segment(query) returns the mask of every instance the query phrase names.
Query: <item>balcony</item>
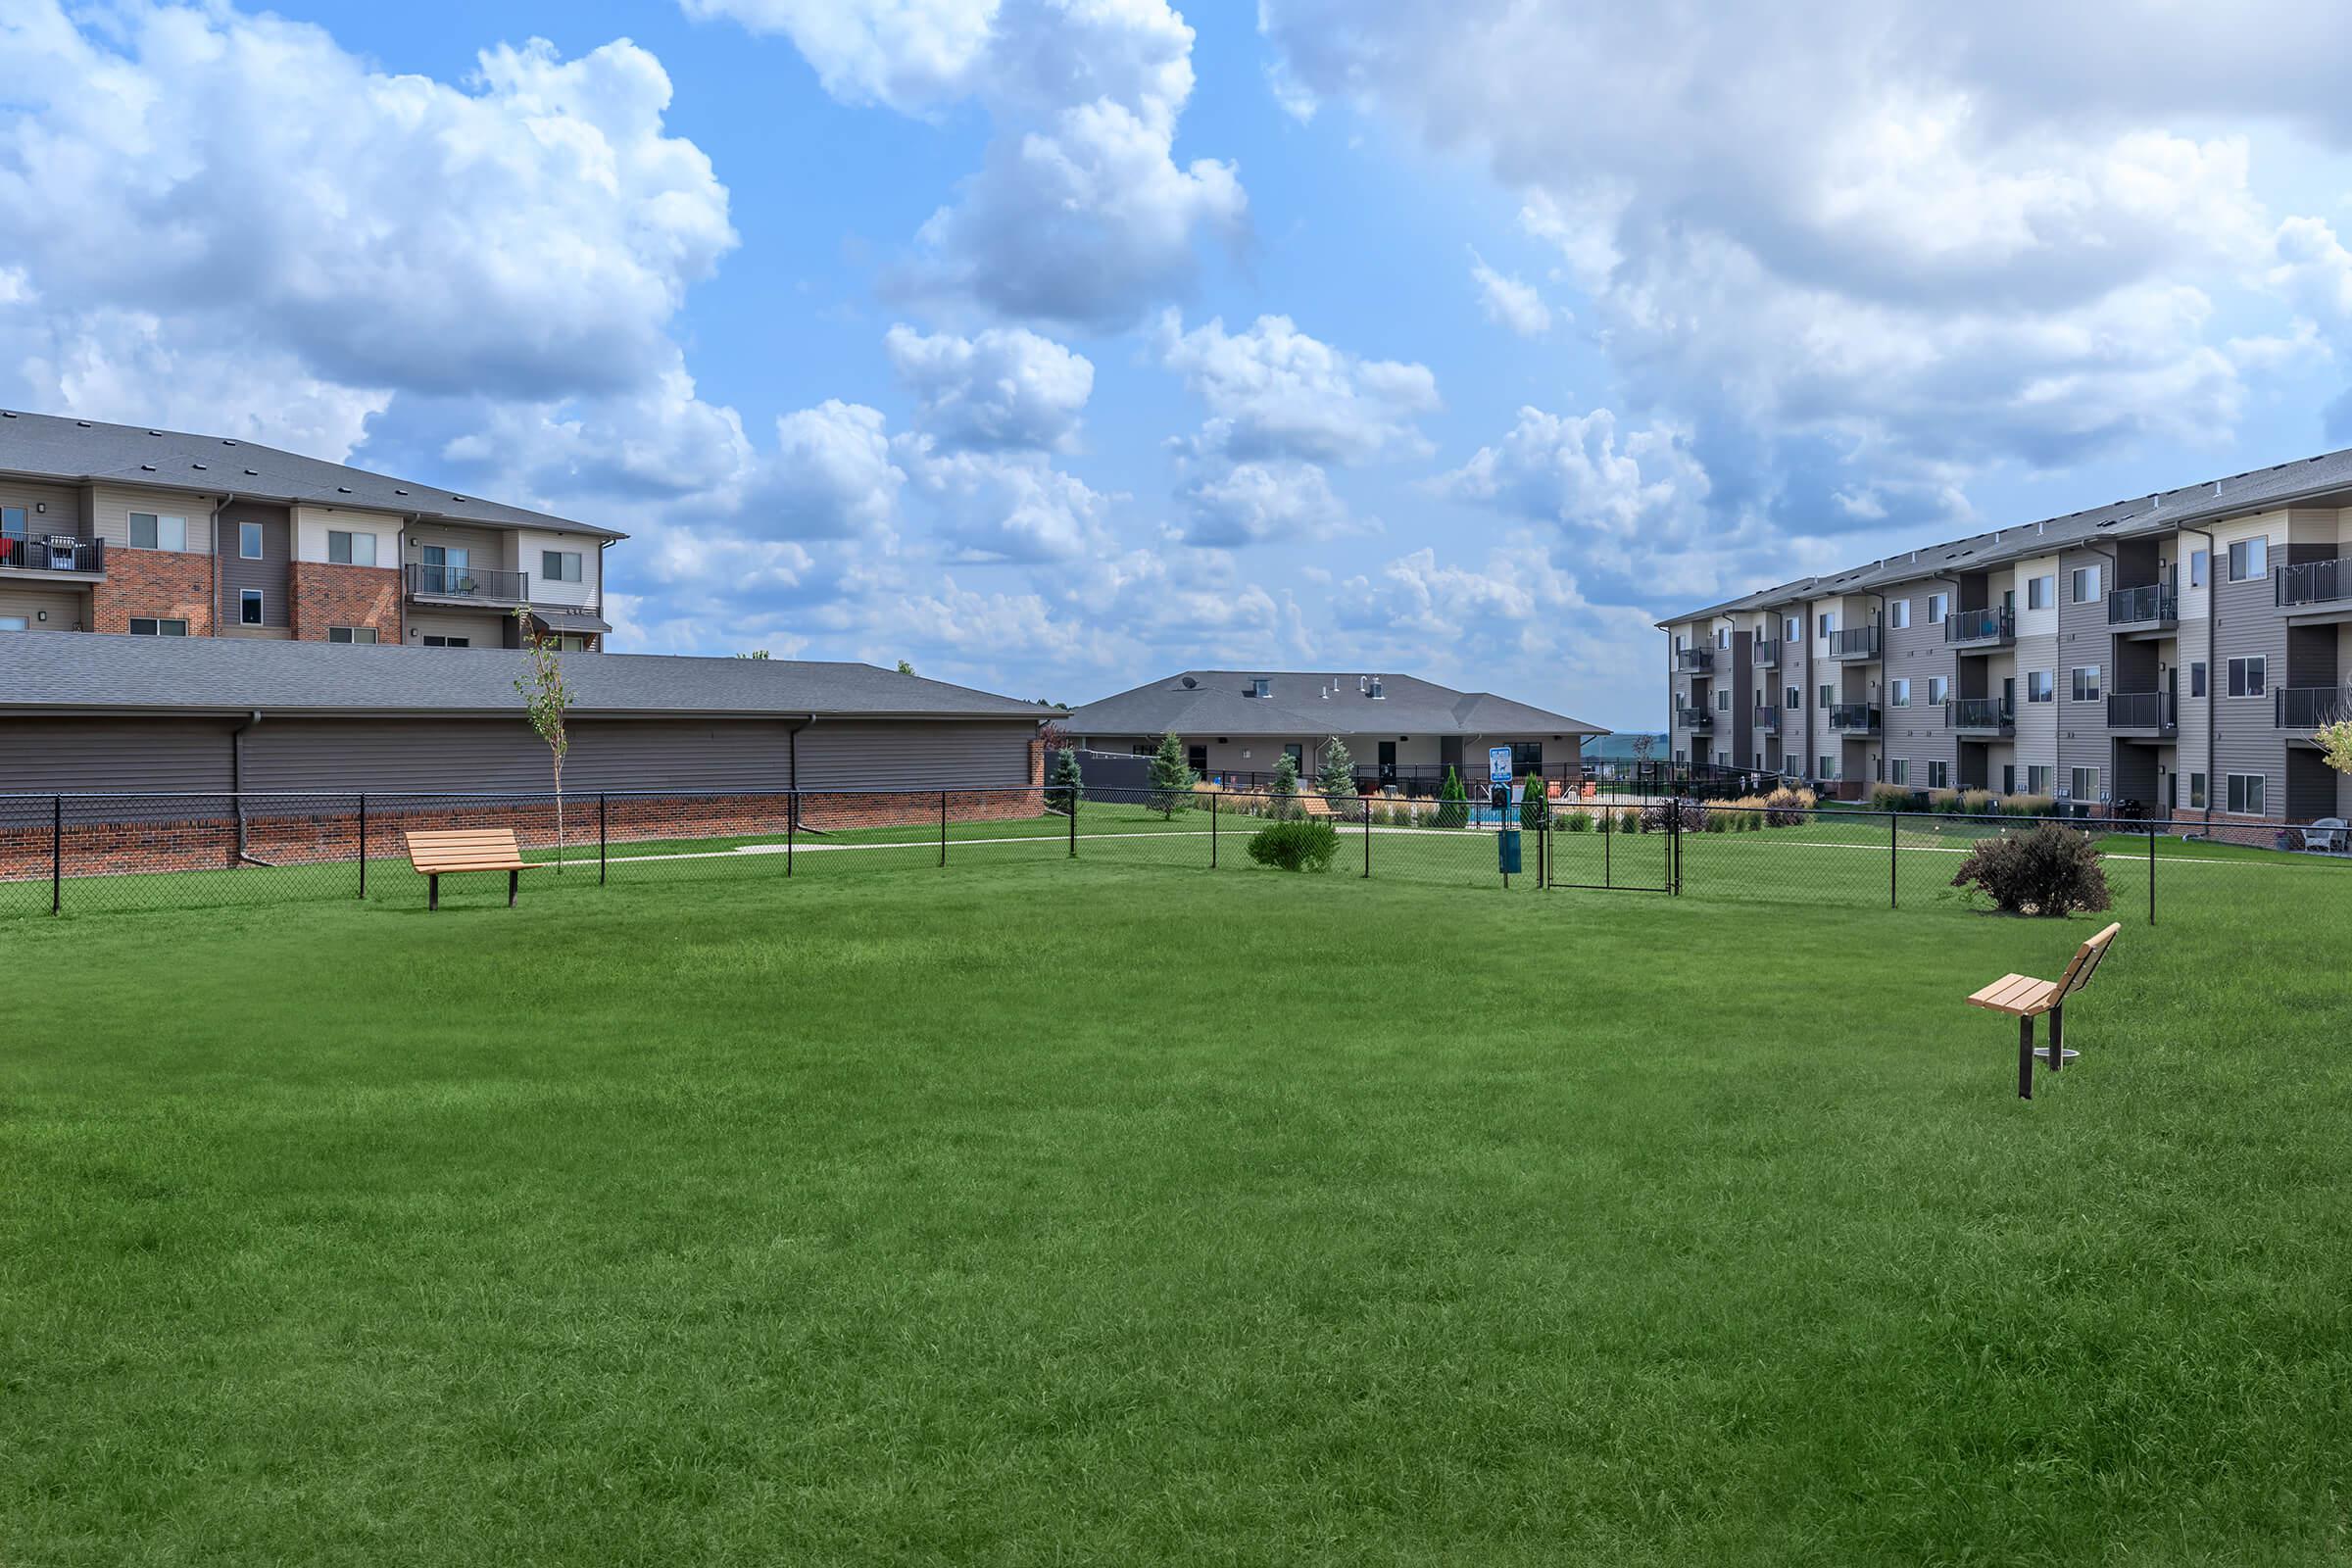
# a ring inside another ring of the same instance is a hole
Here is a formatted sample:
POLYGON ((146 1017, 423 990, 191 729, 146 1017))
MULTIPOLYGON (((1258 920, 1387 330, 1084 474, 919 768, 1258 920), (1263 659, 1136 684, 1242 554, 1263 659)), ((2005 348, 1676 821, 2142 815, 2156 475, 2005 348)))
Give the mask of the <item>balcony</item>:
POLYGON ((2002 607, 1952 612, 1944 620, 1944 635, 1947 645, 1956 652, 1990 652, 2015 646, 2015 619, 2012 612, 2002 607))
POLYGON ((2275 689, 2275 728, 2309 731, 2327 724, 2352 719, 2352 697, 2342 685, 2320 687, 2287 687, 2275 689))
POLYGON ((1714 650, 1705 648, 1676 650, 1676 671, 1686 673, 1703 673, 1712 669, 1714 662, 1714 650))
POLYGON ((1834 732, 1852 735, 1876 735, 1882 731, 1882 710, 1877 704, 1834 704, 1829 710, 1830 729, 1834 732))
POLYGON ((2144 692, 2140 693, 2111 693, 2107 698, 2107 720, 2109 729, 2122 735, 2174 735, 2178 729, 2176 698, 2172 692, 2144 692))
POLYGON ((2352 557, 2339 557, 2272 567, 2275 589, 2275 604, 2281 608, 2306 605, 2327 606, 2352 599, 2352 557))
POLYGON ((104 540, 79 540, 61 535, 41 537, 0 536, 0 569, 28 572, 104 575, 104 540))
POLYGON ((1828 658, 1837 661, 1875 661, 1882 657, 1882 630, 1876 625, 1832 632, 1828 640, 1828 658))
POLYGON ((1774 668, 1779 666, 1781 646, 1779 640, 1757 639, 1751 645, 1753 666, 1759 668, 1774 668))
POLYGON ((2153 632, 2173 629, 2178 623, 2177 596, 2171 586, 2147 585, 2138 587, 2116 589, 2109 594, 2108 616, 2111 631, 2133 632, 2153 632))
POLYGON ((1753 710, 1753 723, 1755 728, 1769 732, 1778 733, 1781 723, 1781 709, 1776 706, 1757 706, 1753 710))
POLYGON ((1710 730, 1713 726, 1713 716, 1710 710, 1702 708, 1678 707, 1675 712, 1676 727, 1690 730, 1710 730))
POLYGON ((514 606, 528 603, 528 573, 502 569, 412 564, 405 567, 406 591, 411 597, 455 603, 502 606, 514 606))
POLYGON ((1961 698, 1946 703, 1946 726, 1957 734, 1986 737, 2006 737, 2014 734, 2014 712, 2010 703, 1998 698, 1961 698))

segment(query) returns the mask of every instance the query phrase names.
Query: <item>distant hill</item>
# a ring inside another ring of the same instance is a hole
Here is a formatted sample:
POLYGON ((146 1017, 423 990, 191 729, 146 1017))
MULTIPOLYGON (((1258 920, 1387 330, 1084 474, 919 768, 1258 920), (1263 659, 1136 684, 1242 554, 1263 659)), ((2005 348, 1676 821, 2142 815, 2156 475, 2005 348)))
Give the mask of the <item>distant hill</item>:
MULTIPOLYGON (((1634 742, 1641 737, 1631 732, 1593 738, 1585 748, 1582 755, 1592 760, 1629 760, 1635 758, 1634 742)), ((1671 755, 1667 743, 1667 736, 1661 733, 1648 736, 1652 749, 1652 759, 1663 759, 1671 755)))

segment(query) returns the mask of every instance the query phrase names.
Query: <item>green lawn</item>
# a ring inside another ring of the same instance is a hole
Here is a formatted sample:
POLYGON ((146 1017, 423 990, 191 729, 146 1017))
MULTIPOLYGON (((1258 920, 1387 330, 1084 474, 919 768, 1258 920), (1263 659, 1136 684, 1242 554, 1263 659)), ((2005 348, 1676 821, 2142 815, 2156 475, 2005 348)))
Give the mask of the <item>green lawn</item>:
POLYGON ((2344 921, 2130 925, 2069 1031, 2085 1057, 2030 1105, 2013 1099, 2014 1032, 1958 998, 2008 968, 2053 973, 2090 923, 2003 921, 1951 907, 1758 909, 1718 902, 1179 868, 1094 855, 937 874, 574 880, 509 912, 485 890, 443 910, 355 901, 10 923, 0 1029, 0 1560, 9 1563, 2341 1563, 2352 1406, 2352 1071, 2342 1054, 2344 921))

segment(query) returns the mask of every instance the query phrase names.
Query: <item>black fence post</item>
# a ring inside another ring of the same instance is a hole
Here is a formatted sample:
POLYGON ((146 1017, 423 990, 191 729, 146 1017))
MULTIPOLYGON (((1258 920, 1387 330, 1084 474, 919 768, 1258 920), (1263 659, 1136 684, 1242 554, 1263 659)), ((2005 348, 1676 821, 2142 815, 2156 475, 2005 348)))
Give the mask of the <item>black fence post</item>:
POLYGON ((1358 799, 1363 817, 1363 878, 1369 879, 1372 873, 1372 807, 1370 798, 1359 795, 1358 799))
POLYGON ((788 796, 787 824, 787 878, 792 877, 794 869, 794 855, 799 809, 799 798, 797 789, 788 796))
POLYGON ((1604 856, 1604 890, 1613 888, 1613 876, 1612 863, 1613 854, 1611 842, 1615 836, 1616 814, 1613 809, 1604 809, 1599 824, 1601 830, 1604 856))
POLYGON ((62 795, 53 796, 52 895, 52 915, 60 913, 62 908, 62 795))
POLYGON ((1668 879, 1676 897, 1682 896, 1682 856, 1681 852, 1682 820, 1682 804, 1679 795, 1666 796, 1668 879))
POLYGON ((1888 814, 1889 826, 1889 909, 1899 907, 1898 873, 1899 852, 1898 843, 1899 813, 1890 810, 1888 814))
POLYGON ((609 858, 608 809, 608 794, 600 791, 599 798, 599 854, 600 887, 607 885, 609 858))
POLYGON ((1075 783, 1068 787, 1065 803, 1068 814, 1068 858, 1077 858, 1077 827, 1079 803, 1081 791, 1075 783))
POLYGON ((2151 819, 2145 824, 2147 837, 2148 913, 2150 927, 2156 925, 2157 913, 2156 877, 2157 873, 2156 837, 2156 823, 2151 819))
POLYGON ((368 856, 368 849, 367 796, 363 792, 359 798, 359 833, 358 840, 359 861, 359 898, 364 901, 367 897, 368 856))
POLYGON ((940 843, 939 865, 943 868, 947 865, 948 844, 949 797, 946 789, 940 792, 940 843))
POLYGON ((1218 797, 1222 790, 1214 790, 1209 793, 1211 821, 1211 870, 1218 867, 1218 797))

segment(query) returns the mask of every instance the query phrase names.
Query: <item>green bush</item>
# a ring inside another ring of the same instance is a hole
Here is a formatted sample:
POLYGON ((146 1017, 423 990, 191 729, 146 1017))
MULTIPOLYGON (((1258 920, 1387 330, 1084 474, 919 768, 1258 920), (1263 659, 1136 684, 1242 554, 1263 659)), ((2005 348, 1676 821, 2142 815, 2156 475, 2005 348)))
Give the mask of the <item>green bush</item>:
POLYGON ((2086 834, 2046 821, 2024 833, 1980 841, 1959 866, 1951 886, 1983 893, 2000 912, 2060 918, 2074 911, 2098 911, 2113 906, 2099 851, 2086 834))
POLYGON ((1917 798, 1914 792, 1905 786, 1883 782, 1872 784, 1866 801, 1871 808, 1886 811, 1907 811, 1915 808, 1917 798))
POLYGON ((1545 823, 1547 805, 1544 784, 1539 774, 1531 770, 1524 782, 1520 816, 1522 828, 1529 831, 1540 831, 1545 823))
POLYGON ((1806 824, 1813 803, 1807 798, 1811 793, 1781 789, 1772 793, 1766 800, 1762 824, 1773 827, 1796 827, 1806 824))
POLYGON ((1339 832, 1329 821, 1308 819, 1277 820, 1251 834, 1247 850, 1252 861, 1294 872, 1329 870, 1339 849, 1339 832))
POLYGON ((2003 809, 2007 814, 2032 817, 2047 816, 2053 811, 2055 805, 2054 798, 2043 795, 2020 795, 2009 797, 2003 805, 2003 809))
POLYGON ((1449 766, 1441 788, 1434 825, 1441 828, 1463 828, 1468 822, 1467 793, 1455 769, 1449 766))
POLYGON ((1573 810, 1563 814, 1560 825, 1563 830, 1570 833, 1590 833, 1593 826, 1592 813, 1582 810, 1573 810))

